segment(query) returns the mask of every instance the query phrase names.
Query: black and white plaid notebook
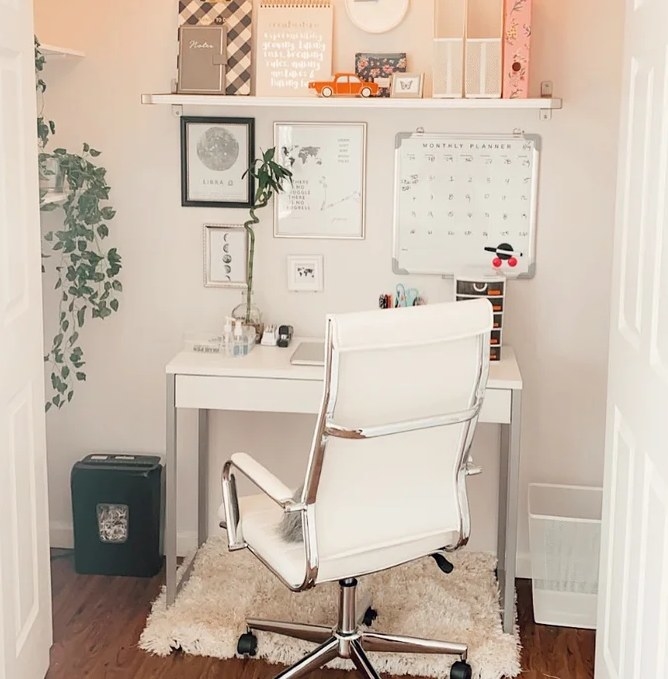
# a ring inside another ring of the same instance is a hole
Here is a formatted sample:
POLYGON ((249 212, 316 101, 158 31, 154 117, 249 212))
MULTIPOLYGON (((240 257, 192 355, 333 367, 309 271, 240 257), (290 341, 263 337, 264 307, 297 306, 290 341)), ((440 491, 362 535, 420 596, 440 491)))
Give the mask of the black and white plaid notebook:
POLYGON ((251 90, 251 50, 252 28, 252 0, 179 0, 179 27, 185 24, 204 26, 214 24, 225 24, 227 33, 227 54, 225 95, 249 95, 251 90))

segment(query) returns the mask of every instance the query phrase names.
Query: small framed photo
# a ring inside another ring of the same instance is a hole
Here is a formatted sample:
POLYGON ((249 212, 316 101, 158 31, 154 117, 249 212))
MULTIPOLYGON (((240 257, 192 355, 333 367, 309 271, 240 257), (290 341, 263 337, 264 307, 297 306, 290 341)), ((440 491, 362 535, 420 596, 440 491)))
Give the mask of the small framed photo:
POLYGON ((321 292, 323 289, 323 255, 289 255, 287 259, 288 291, 300 291, 321 292))
POLYGON ((248 247, 247 233, 243 226, 231 225, 205 224, 204 229, 204 287, 214 287, 247 288, 248 247))
POLYGON ((183 206, 206 207, 251 207, 254 189, 253 177, 247 172, 254 153, 254 118, 181 117, 181 189, 183 206))
POLYGON ((392 77, 391 90, 391 97, 402 98, 421 98, 423 94, 423 88, 424 74, 420 73, 403 73, 395 72, 392 77))

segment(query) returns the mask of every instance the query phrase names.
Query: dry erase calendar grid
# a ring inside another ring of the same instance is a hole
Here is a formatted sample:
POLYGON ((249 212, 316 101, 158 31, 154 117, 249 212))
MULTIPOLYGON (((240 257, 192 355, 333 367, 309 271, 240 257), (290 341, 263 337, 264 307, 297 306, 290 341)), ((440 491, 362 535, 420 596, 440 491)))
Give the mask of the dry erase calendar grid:
POLYGON ((427 273, 447 275, 468 267, 490 267, 510 276, 532 276, 533 272, 540 141, 538 137, 519 135, 489 136, 461 136, 421 133, 399 133, 396 139, 395 172, 395 224, 393 269, 398 273, 427 273))

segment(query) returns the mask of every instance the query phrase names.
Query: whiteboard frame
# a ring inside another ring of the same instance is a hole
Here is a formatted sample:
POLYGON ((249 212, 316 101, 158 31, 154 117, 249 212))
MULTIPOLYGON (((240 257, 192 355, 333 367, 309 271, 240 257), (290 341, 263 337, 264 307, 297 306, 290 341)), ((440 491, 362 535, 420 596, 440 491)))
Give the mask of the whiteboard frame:
MULTIPOLYGON (((502 272, 508 278, 531 278, 535 277, 536 231, 538 208, 538 194, 542 140, 540 135, 520 133, 504 134, 496 134, 432 133, 419 131, 417 132, 400 132, 395 135, 394 191, 393 202, 394 209, 393 220, 393 242, 392 267, 393 273, 400 275, 437 275, 447 278, 453 278, 456 272, 425 270, 419 270, 409 271, 399 265, 399 244, 400 226, 399 222, 400 170, 400 149, 405 140, 415 138, 423 138, 451 142, 465 139, 469 140, 492 141, 518 140, 522 139, 533 142, 532 161, 531 202, 529 212, 529 246, 528 251, 530 260, 527 273, 513 274, 511 270, 502 272)), ((467 264, 463 263, 461 269, 467 269, 467 264)), ((500 272, 489 266, 490 271, 500 272)))

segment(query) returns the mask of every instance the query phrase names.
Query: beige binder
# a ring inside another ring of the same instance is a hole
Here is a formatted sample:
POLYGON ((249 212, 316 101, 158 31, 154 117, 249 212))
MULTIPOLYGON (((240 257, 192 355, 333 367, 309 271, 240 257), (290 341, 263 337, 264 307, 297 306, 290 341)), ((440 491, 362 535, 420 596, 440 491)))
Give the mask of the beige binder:
POLYGON ((178 92, 183 93, 214 94, 225 94, 226 38, 226 25, 199 26, 184 25, 179 28, 178 92))

